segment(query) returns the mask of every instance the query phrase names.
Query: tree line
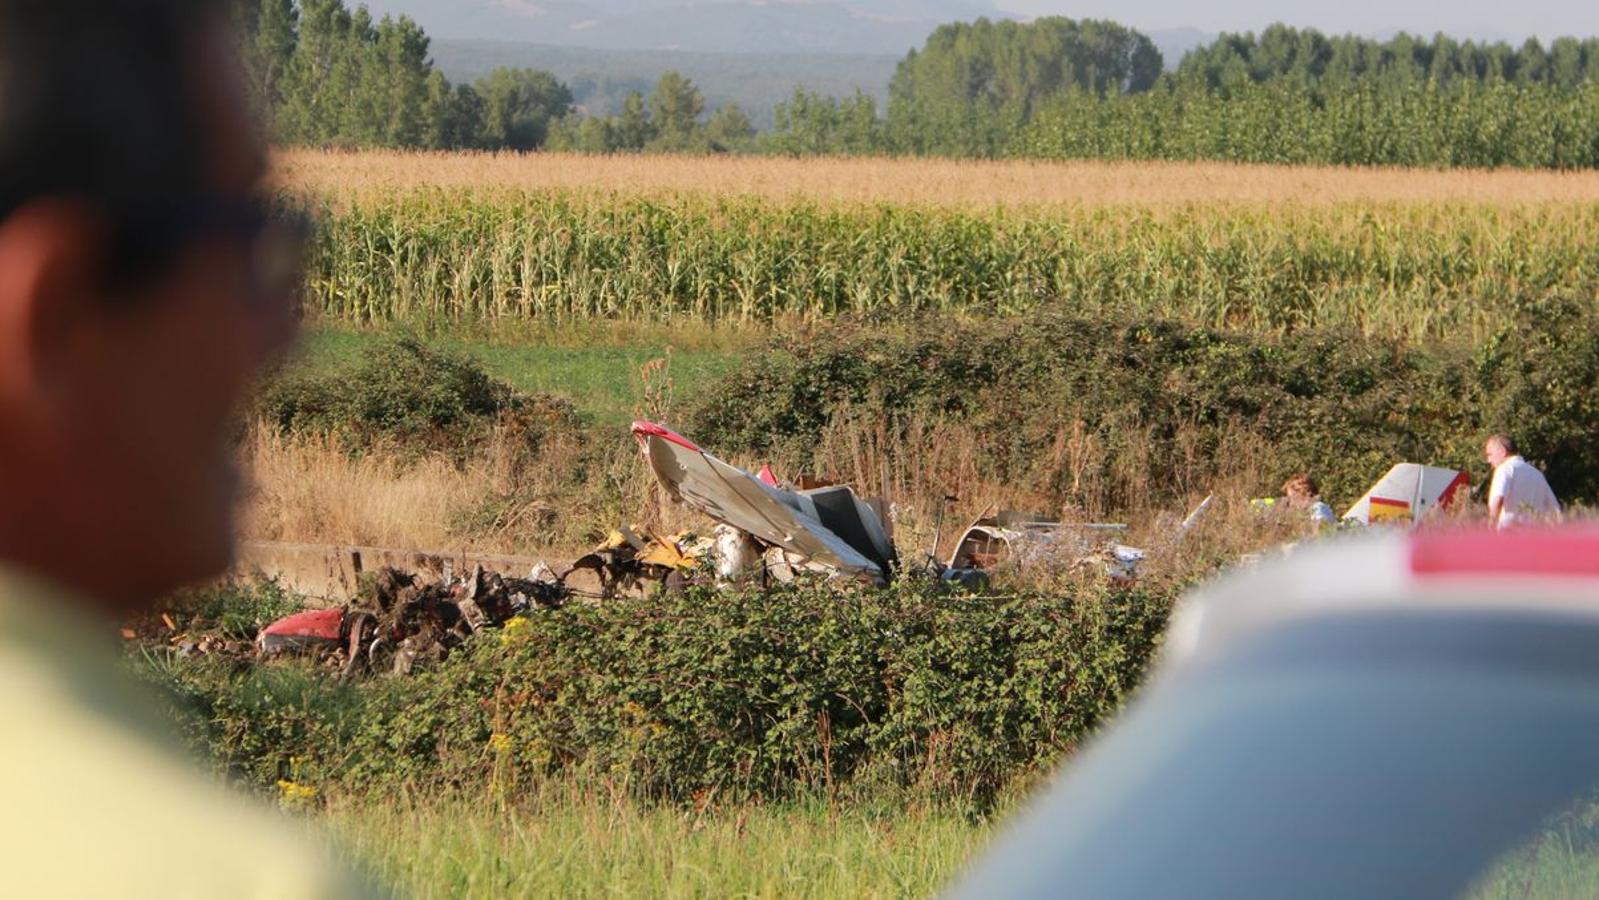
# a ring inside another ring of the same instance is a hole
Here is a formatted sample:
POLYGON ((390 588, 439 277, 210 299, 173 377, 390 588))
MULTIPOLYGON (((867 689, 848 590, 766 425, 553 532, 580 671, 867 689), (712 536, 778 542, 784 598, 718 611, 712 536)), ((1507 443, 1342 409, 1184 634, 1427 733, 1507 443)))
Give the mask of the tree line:
POLYGON ((941 155, 971 157, 1178 159, 1453 166, 1599 167, 1599 39, 1504 44, 1400 35, 1382 41, 1275 25, 1257 34, 1226 34, 1191 52, 1170 73, 1148 36, 1113 22, 1047 17, 1027 23, 981 20, 942 26, 898 64, 884 109, 870 95, 831 97, 799 88, 773 111, 774 128, 759 135, 736 105, 707 110, 700 88, 678 72, 664 72, 652 92, 631 91, 613 115, 593 115, 573 105, 572 90, 545 71, 500 68, 471 84, 452 85, 430 60, 428 36, 408 17, 374 17, 339 0, 241 0, 246 36, 245 56, 278 142, 321 146, 615 152, 941 155))
POLYGON ((648 98, 636 90, 626 95, 619 115, 593 118, 574 108, 571 89, 548 72, 522 68, 498 68, 471 84, 452 85, 430 59, 428 36, 407 16, 374 18, 363 5, 350 10, 343 0, 240 0, 243 55, 274 140, 284 144, 357 148, 469 149, 525 151, 548 147, 595 152, 644 151, 702 152, 735 148, 754 135, 746 114, 732 106, 720 108, 703 122, 704 99, 696 85, 676 72, 665 72, 648 98))
POLYGON ((1599 82, 1570 90, 1506 82, 1467 82, 1449 87, 1429 83, 1394 92, 1363 83, 1320 94, 1291 83, 1250 84, 1222 94, 1168 88, 1112 100, 1069 94, 1055 99, 1017 138, 1010 152, 1031 158, 1134 160, 1214 160, 1239 162, 1448 167, 1599 168, 1599 82))
POLYGON ((1027 24, 981 21, 944 26, 900 64, 892 82, 887 113, 872 129, 836 112, 843 104, 811 97, 778 123, 765 148, 792 153, 882 153, 1144 160, 1156 159, 1439 166, 1599 168, 1599 39, 1558 38, 1546 48, 1534 38, 1513 49, 1509 44, 1399 35, 1382 41, 1275 25, 1257 34, 1226 34, 1192 52, 1170 73, 1145 35, 1108 22, 1044 18, 1027 24))
POLYGON ((1428 41, 1402 32, 1385 42, 1354 36, 1327 36, 1313 29, 1298 29, 1277 23, 1258 34, 1224 34, 1209 45, 1193 50, 1181 60, 1172 79, 1178 84, 1227 95, 1251 85, 1283 83, 1302 90, 1332 92, 1358 87, 1403 91, 1424 86, 1444 88, 1466 84, 1509 84, 1574 89, 1599 79, 1599 39, 1558 38, 1546 50, 1537 38, 1530 38, 1517 49, 1503 42, 1458 41, 1440 33, 1428 41))

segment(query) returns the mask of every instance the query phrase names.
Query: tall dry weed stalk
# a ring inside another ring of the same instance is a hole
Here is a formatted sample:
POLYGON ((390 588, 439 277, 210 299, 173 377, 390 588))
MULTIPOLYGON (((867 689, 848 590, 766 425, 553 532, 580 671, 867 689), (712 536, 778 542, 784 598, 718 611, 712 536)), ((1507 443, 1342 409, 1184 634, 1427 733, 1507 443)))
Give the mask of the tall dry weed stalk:
MULTIPOLYGON (((673 424, 674 414, 675 385, 671 372, 671 350, 668 346, 664 356, 645 362, 638 370, 640 401, 634 408, 635 418, 669 426, 673 424)), ((638 521, 646 528, 659 533, 674 533, 683 529, 670 527, 676 521, 670 510, 672 504, 664 487, 658 484, 652 474, 643 471, 643 460, 640 456, 632 474, 628 477, 629 493, 644 498, 638 521)))
MULTIPOLYGON (((1184 553, 1232 558, 1283 539, 1279 527, 1250 512, 1250 498, 1275 495, 1279 486, 1267 473, 1276 472, 1271 447, 1256 434, 1240 426, 1220 430, 1213 458, 1202 457, 1199 448, 1206 438, 1197 426, 1180 430, 1172 442, 1189 460, 1183 484, 1162 486, 1151 481, 1154 435, 1127 443, 1114 454, 1077 419, 1067 417, 1052 448, 1016 477, 996 474, 990 452, 973 428, 960 424, 915 416, 902 428, 889 428, 885 422, 846 414, 834 417, 818 444, 812 476, 849 483, 865 496, 884 494, 894 516, 895 537, 902 555, 923 556, 930 548, 942 513, 942 536, 934 555, 946 560, 965 525, 989 510, 1010 509, 1069 522, 1110 522, 1129 526, 1117 539, 1140 546, 1165 546, 1186 515, 1208 495, 1216 496, 1184 553), (1128 504, 1112 504, 1110 497, 1144 498, 1128 504)), ((775 460, 780 474, 790 477, 800 474, 787 460, 775 460)), ((1346 504, 1358 498, 1328 498, 1346 504)))

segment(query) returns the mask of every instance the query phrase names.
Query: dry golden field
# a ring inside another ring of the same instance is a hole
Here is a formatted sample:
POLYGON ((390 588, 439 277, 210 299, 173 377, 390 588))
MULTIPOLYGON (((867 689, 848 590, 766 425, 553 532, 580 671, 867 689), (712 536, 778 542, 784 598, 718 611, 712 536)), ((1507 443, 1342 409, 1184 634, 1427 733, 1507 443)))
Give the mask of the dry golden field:
POLYGON ((1221 163, 970 161, 934 159, 629 156, 592 156, 545 153, 526 155, 292 150, 278 157, 279 178, 286 184, 328 195, 387 195, 418 187, 527 190, 536 189, 594 190, 639 195, 691 193, 846 204, 910 204, 972 209, 1052 207, 1175 207, 1220 204, 1266 205, 1469 204, 1503 205, 1599 203, 1599 172, 1433 170, 1246 165, 1221 163))

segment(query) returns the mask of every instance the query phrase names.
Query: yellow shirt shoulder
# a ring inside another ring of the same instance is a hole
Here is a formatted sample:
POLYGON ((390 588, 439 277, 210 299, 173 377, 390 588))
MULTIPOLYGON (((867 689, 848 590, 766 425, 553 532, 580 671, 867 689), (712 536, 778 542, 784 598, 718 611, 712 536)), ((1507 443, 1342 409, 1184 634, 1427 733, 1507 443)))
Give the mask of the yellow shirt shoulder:
POLYGON ((94 700, 94 681, 121 673, 81 656, 93 650, 69 639, 57 641, 59 622, 33 628, 27 618, 55 615, 41 590, 0 573, 0 804, 0 846, 6 847, 6 893, 20 897, 202 897, 263 898, 346 897, 370 892, 331 859, 331 844, 314 839, 294 822, 206 778, 179 755, 102 708, 118 691, 94 700))

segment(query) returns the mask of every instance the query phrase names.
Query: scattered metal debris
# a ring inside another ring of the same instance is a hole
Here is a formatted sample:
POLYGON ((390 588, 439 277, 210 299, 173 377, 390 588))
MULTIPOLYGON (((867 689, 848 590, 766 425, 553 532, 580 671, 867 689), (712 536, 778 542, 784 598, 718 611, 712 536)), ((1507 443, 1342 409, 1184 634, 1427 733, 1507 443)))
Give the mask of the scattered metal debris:
MULTIPOLYGON (((717 523, 709 534, 686 532, 664 537, 639 527, 620 527, 560 575, 540 560, 525 578, 506 577, 477 565, 465 577, 455 577, 447 565, 434 581, 387 566, 365 579, 359 597, 343 606, 294 612, 261 629, 253 645, 216 634, 181 633, 170 615, 161 615, 162 639, 180 655, 310 656, 336 672, 404 675, 439 660, 480 631, 500 628, 515 617, 559 607, 573 599, 637 598, 695 583, 726 584, 752 577, 787 582, 807 572, 864 584, 882 584, 904 572, 881 500, 862 499, 848 486, 807 479, 786 487, 769 465, 754 474, 724 462, 664 426, 639 420, 631 428, 652 471, 673 499, 705 514, 717 523)), ((945 513, 939 508, 933 549, 917 571, 968 590, 983 590, 999 565, 1096 570, 1116 581, 1134 581, 1150 552, 1118 542, 1126 524, 1064 522, 1008 510, 990 510, 963 530, 946 562, 935 558, 945 513)), ((1446 509, 1470 483, 1464 472, 1403 462, 1394 467, 1343 516, 1349 524, 1416 523, 1434 509, 1446 509)), ((1208 496, 1182 522, 1156 538, 1158 556, 1178 545, 1213 502, 1208 496)), ((136 627, 122 629, 126 641, 146 638, 136 627)))
POLYGON ((339 647, 344 631, 345 610, 341 608, 307 610, 287 616, 273 623, 261 631, 257 638, 257 644, 264 653, 298 652, 312 652, 320 650, 334 650, 339 647))
MULTIPOLYGON (((757 573, 763 578, 786 581, 806 572, 879 585, 900 573, 900 561, 878 500, 862 500, 847 486, 808 480, 789 490, 768 465, 755 474, 723 462, 664 426, 640 420, 632 429, 652 470, 674 499, 702 512, 718 523, 709 536, 686 532, 664 537, 638 527, 620 527, 560 576, 541 561, 526 578, 509 578, 476 566, 467 577, 426 581, 391 567, 377 571, 358 598, 345 606, 294 613, 263 628, 255 643, 259 655, 310 654, 347 675, 361 671, 401 675, 441 658, 478 631, 501 627, 513 617, 562 605, 572 598, 639 597, 697 582, 729 583, 757 573)), ((1149 553, 1116 540, 1127 530, 1123 524, 1064 522, 1008 510, 990 510, 963 530, 947 562, 928 556, 926 573, 969 590, 983 589, 998 565, 1095 568, 1114 580, 1132 581, 1149 553)), ((1412 524, 1434 508, 1447 508, 1468 482, 1463 472, 1406 463, 1395 466, 1345 514, 1345 521, 1372 524, 1396 519, 1412 524)), ((211 636, 174 635, 170 639, 182 655, 240 651, 245 645, 211 636)), ((1213 501, 1209 496, 1173 530, 1162 546, 1179 543, 1213 501)))
POLYGON ((645 596, 653 589, 666 586, 673 575, 697 569, 713 550, 711 540, 686 532, 664 538, 642 529, 623 527, 611 532, 607 539, 592 551, 577 560, 561 579, 562 585, 590 596, 606 598, 645 596))
POLYGON ((477 567, 464 580, 423 582, 415 576, 388 567, 377 572, 362 595, 346 606, 295 613, 268 625, 257 638, 258 651, 263 657, 288 653, 315 656, 346 674, 362 671, 405 675, 419 664, 438 660, 480 630, 500 627, 513 617, 562 605, 572 593, 560 580, 537 570, 527 579, 509 578, 477 567))
MULTIPOLYGON (((793 490, 785 489, 769 465, 754 474, 720 460, 682 436, 659 424, 638 420, 632 429, 652 470, 673 499, 708 515, 723 527, 744 537, 745 547, 717 547, 717 573, 726 579, 748 569, 758 554, 765 564, 765 573, 782 581, 807 570, 881 585, 899 572, 900 564, 879 500, 862 500, 847 486, 810 481, 793 490)), ((1051 565, 1101 565, 1109 577, 1132 581, 1147 552, 1113 541, 1127 526, 1118 524, 1065 523, 1006 510, 982 516, 964 532, 947 564, 929 556, 928 570, 936 577, 975 591, 987 585, 989 574, 1002 558, 1019 562, 1046 561, 1051 565)), ((1209 497, 1180 526, 1177 537, 1187 530, 1209 504, 1209 497)), ((939 511, 935 548, 942 531, 943 509, 939 511)))
POLYGON ((970 525, 961 536, 941 574, 944 579, 965 585, 978 583, 978 572, 985 575, 1003 561, 1019 566, 1042 564, 1056 566, 1102 565, 1106 574, 1113 579, 1130 581, 1136 577, 1138 564, 1147 557, 1146 551, 1115 542, 1112 538, 1126 531, 1127 525, 1107 523, 1067 523, 1008 510, 1000 510, 985 514, 970 525))

